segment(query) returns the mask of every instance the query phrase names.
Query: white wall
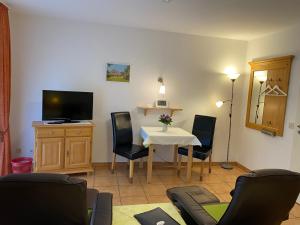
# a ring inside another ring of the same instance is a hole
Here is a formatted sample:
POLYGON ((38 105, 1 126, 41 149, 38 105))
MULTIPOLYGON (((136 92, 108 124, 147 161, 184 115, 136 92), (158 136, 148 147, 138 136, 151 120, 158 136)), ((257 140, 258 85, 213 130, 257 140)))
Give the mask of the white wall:
MULTIPOLYGON (((294 139, 292 152, 291 163, 290 169, 295 171, 300 172, 300 133, 297 132, 300 131, 300 129, 298 128, 296 128, 296 132, 294 132, 294 139)), ((300 125, 300 102, 298 101, 297 104, 298 106, 296 116, 296 125, 300 125)), ((300 97, 300 88, 298 88, 298 98, 297 98, 299 101, 300 97)), ((297 201, 300 205, 300 194, 297 201)))
MULTIPOLYGON (((238 161, 245 166, 251 169, 270 168, 283 168, 287 169, 291 168, 291 162, 293 147, 293 140, 297 129, 289 129, 289 123, 296 123, 296 110, 299 104, 300 70, 300 42, 299 44, 300 27, 293 27, 291 29, 249 42, 247 52, 247 62, 251 61, 256 58, 266 58, 289 55, 296 55, 292 65, 292 67, 286 115, 285 123, 284 136, 282 137, 273 137, 267 136, 255 130, 247 128, 244 126, 246 114, 249 79, 249 72, 248 73, 246 83, 245 81, 243 91, 242 117, 243 123, 241 123, 240 131, 238 161)), ((250 72, 250 68, 248 65, 246 70, 250 72)), ((299 165, 300 158, 297 159, 298 165, 299 165)))
MULTIPOLYGON (((19 155, 14 151, 18 148, 22 149, 21 155, 31 155, 33 147, 33 130, 30 123, 34 120, 41 120, 41 93, 43 89, 94 91, 94 121, 96 125, 93 158, 93 162, 105 162, 111 160, 111 135, 110 112, 127 110, 131 111, 134 128, 135 142, 139 141, 139 126, 144 125, 158 125, 158 114, 151 114, 146 117, 135 108, 139 105, 148 104, 154 101, 158 92, 158 85, 157 78, 163 75, 166 85, 167 97, 173 106, 180 106, 185 110, 175 116, 176 125, 191 131, 193 115, 198 114, 214 115, 218 117, 215 136, 214 161, 225 161, 228 123, 228 105, 220 109, 215 108, 215 101, 220 98, 227 99, 230 95, 230 82, 222 72, 225 67, 234 64, 239 71, 243 71, 246 53, 246 42, 223 39, 203 37, 164 32, 105 25, 78 22, 40 17, 11 14, 12 50, 13 60, 11 122, 12 146, 14 156, 19 155), (131 63, 130 83, 114 83, 105 81, 105 66, 107 62, 131 63)), ((240 105, 238 97, 234 109, 232 159, 235 160, 238 129, 240 125, 240 105)), ((236 92, 237 96, 241 96, 242 78, 236 82, 237 86, 236 92)), ((172 154, 168 153, 160 156, 166 159, 172 154)))

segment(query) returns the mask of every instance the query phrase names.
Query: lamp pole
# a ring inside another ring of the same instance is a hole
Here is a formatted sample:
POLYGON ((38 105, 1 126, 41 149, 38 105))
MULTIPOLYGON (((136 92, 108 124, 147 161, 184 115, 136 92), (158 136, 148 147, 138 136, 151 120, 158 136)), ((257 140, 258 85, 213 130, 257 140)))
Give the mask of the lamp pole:
POLYGON ((232 120, 233 109, 234 91, 234 87, 235 81, 240 75, 241 74, 231 71, 227 70, 226 74, 230 79, 232 81, 231 92, 231 99, 224 101, 218 101, 216 102, 216 106, 220 108, 225 102, 230 102, 229 121, 229 129, 228 136, 227 153, 227 157, 225 162, 221 163, 221 167, 225 169, 233 169, 233 167, 229 162, 230 143, 231 139, 232 120))
POLYGON ((227 169, 233 169, 233 167, 229 162, 230 143, 231 139, 231 135, 232 119, 232 113, 234 94, 234 84, 236 79, 231 79, 232 83, 231 94, 230 104, 229 121, 229 127, 228 138, 227 151, 227 155, 226 162, 223 162, 221 165, 222 168, 227 169))
POLYGON ((255 124, 257 124, 257 119, 259 118, 259 114, 258 116, 259 112, 260 104, 261 104, 260 100, 261 94, 262 86, 264 82, 265 81, 259 81, 260 83, 259 93, 257 101, 256 110, 255 120, 255 124))

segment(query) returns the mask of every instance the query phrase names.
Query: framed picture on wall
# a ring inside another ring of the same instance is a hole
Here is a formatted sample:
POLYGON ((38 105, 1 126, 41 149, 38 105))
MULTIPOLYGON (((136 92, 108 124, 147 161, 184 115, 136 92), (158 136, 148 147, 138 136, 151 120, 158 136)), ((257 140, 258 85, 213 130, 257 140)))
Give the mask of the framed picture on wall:
POLYGON ((129 82, 130 78, 130 65, 128 64, 121 64, 107 63, 106 79, 107 81, 120 82, 129 82))

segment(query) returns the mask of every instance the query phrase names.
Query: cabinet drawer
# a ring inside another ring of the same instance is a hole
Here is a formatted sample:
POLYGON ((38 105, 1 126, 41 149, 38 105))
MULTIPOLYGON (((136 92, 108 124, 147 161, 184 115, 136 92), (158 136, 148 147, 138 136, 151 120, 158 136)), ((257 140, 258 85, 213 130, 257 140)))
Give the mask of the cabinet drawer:
POLYGON ((40 138, 43 137, 64 137, 64 129, 62 128, 40 128, 36 130, 36 136, 40 138))
POLYGON ((91 128, 70 128, 66 129, 66 136, 70 137, 83 136, 91 136, 92 132, 91 128))

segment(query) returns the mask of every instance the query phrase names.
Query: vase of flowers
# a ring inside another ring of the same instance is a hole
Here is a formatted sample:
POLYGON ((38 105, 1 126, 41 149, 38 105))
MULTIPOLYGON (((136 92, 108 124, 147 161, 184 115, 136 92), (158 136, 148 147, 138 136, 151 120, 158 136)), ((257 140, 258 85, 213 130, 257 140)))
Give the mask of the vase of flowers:
POLYGON ((174 121, 172 121, 172 117, 170 115, 166 114, 162 114, 161 116, 160 114, 159 121, 160 122, 163 124, 162 129, 163 132, 166 132, 168 129, 168 125, 172 125, 170 124, 174 121))

